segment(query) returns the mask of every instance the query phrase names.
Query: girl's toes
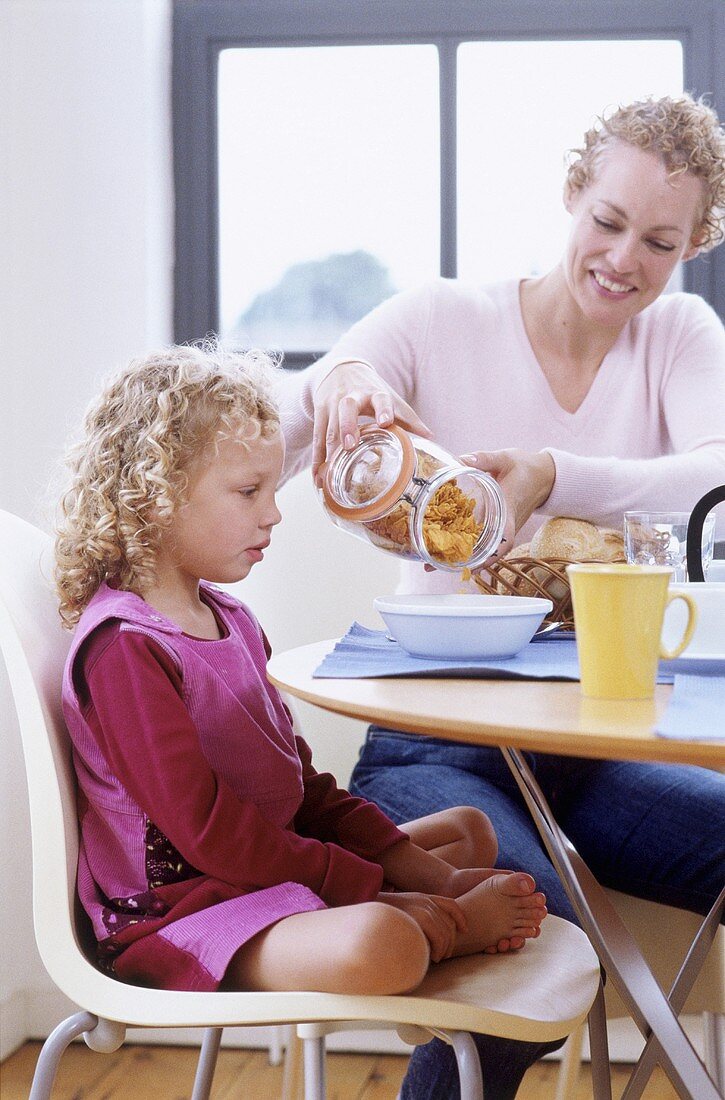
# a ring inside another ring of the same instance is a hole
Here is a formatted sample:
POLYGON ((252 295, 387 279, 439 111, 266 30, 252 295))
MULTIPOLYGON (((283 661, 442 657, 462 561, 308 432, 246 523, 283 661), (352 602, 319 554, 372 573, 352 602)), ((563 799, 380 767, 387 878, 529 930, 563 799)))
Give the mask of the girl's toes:
POLYGON ((496 887, 500 893, 511 896, 527 896, 533 894, 535 887, 535 883, 532 877, 526 873, 522 872, 516 872, 509 875, 501 876, 496 879, 496 887))

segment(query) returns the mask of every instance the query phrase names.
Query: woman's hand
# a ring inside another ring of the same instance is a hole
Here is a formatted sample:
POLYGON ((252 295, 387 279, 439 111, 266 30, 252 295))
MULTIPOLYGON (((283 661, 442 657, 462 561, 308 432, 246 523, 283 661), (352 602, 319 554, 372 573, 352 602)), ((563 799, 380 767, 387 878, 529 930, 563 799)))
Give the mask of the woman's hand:
POLYGON ((404 911, 415 920, 426 937, 430 945, 431 961, 437 962, 450 957, 455 947, 458 932, 465 932, 468 926, 465 916, 457 903, 451 898, 414 892, 396 893, 381 892, 376 899, 404 911))
POLYGON ((352 449, 359 440, 358 420, 362 416, 371 416, 383 428, 395 422, 422 436, 430 437, 430 431, 413 410, 370 365, 361 361, 344 361, 334 368, 319 385, 313 398, 314 414, 312 459, 312 474, 315 479, 328 454, 341 442, 346 449, 352 449))
POLYGON ((497 481, 503 493, 507 508, 507 519, 502 542, 504 552, 514 547, 516 534, 536 510, 544 504, 553 489, 556 472, 554 461, 547 452, 533 453, 514 448, 487 452, 483 451, 461 456, 461 461, 491 474, 497 481))

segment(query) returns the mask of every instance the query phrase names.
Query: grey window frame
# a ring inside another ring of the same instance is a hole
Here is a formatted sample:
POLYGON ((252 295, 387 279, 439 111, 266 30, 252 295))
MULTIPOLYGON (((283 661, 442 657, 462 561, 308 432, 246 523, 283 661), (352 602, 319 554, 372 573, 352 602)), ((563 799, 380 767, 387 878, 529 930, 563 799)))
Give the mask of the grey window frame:
MULTIPOLYGON (((725 117, 725 24, 723 0, 578 0, 407 0, 233 0, 174 0, 172 89, 175 205, 174 331, 177 342, 193 340, 215 330, 218 324, 217 70, 219 52, 230 47, 351 44, 432 43, 438 47, 440 60, 441 148, 441 276, 456 276, 456 53, 459 42, 473 40, 542 40, 679 38, 683 46, 684 86, 698 96, 705 93, 721 118, 725 117)), ((685 289, 700 294, 725 318, 725 244, 684 266, 685 289)), ((310 354, 285 353, 285 367, 300 367, 310 362, 310 354)))

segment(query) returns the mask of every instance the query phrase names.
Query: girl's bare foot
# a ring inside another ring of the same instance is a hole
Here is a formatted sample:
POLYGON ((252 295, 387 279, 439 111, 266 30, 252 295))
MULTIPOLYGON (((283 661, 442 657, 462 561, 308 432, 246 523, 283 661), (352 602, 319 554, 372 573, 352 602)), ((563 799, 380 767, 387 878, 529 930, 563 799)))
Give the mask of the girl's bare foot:
POLYGON ((522 948, 526 938, 536 938, 540 933, 540 926, 547 913, 544 894, 536 891, 534 879, 524 872, 504 872, 491 875, 457 900, 468 921, 468 929, 465 933, 457 932, 454 956, 484 951, 488 954, 522 948))

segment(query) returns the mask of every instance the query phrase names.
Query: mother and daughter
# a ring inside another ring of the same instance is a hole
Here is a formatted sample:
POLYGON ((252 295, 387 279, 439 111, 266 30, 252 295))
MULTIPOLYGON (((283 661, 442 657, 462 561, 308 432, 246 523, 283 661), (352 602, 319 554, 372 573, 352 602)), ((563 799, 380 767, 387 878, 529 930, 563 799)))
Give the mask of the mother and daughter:
MULTIPOLYGON (((609 523, 627 507, 686 508, 725 476, 725 332, 715 313, 696 295, 662 295, 677 264, 720 242, 725 214, 725 134, 711 109, 687 96, 622 107, 591 130, 570 166, 564 196, 573 224, 564 257, 547 276, 472 290, 448 279, 393 298, 357 324, 321 362, 281 384, 264 355, 235 355, 215 346, 173 348, 139 359, 113 379, 87 414, 84 437, 70 457, 72 476, 57 541, 57 580, 63 618, 75 631, 62 690, 80 788, 81 846, 78 889, 97 936, 100 963, 121 979, 173 989, 255 988, 392 993, 415 989, 431 963, 462 953, 519 949, 538 932, 548 910, 576 919, 498 751, 371 729, 349 793, 313 767, 309 747, 295 734, 285 703, 264 677, 269 646, 252 612, 215 584, 240 582, 261 559, 280 516, 274 497, 280 479, 310 463, 316 471, 330 446, 356 442, 360 414, 413 427, 496 475, 508 500, 508 540, 547 514, 570 514, 609 523)), ((602 883, 702 913, 720 890, 725 855, 725 777, 703 769, 568 759, 540 754, 530 762, 565 831, 602 883)), ((527 1067, 552 1046, 477 1036, 487 1100, 512 1100, 527 1067)), ((458 1094, 455 1060, 445 1044, 435 1040, 413 1052, 401 1095, 406 1100, 449 1100, 458 1094)), ((406 589, 441 588, 441 575, 407 568, 406 589)))

